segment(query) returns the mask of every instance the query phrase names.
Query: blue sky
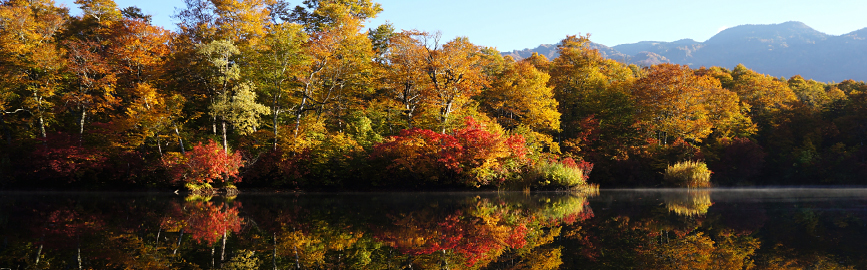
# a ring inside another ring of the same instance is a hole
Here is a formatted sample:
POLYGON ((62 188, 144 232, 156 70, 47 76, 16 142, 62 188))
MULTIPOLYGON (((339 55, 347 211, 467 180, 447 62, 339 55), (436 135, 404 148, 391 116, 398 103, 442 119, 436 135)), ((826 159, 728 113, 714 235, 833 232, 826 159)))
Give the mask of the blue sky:
MULTIPOLYGON (((495 47, 502 51, 536 47, 540 44, 554 44, 568 35, 591 33, 591 41, 611 46, 642 41, 672 41, 685 38, 704 41, 725 28, 745 24, 770 24, 791 21, 801 21, 819 31, 834 35, 844 34, 867 27, 867 0, 775 0, 771 1, 759 0, 696 1, 674 0, 598 0, 590 1, 544 0, 529 1, 499 0, 373 0, 382 4, 384 10, 379 17, 367 23, 370 28, 388 21, 398 29, 415 29, 432 32, 441 31, 445 40, 460 36, 467 36, 474 44, 495 47)), ((115 0, 121 8, 134 5, 142 8, 144 12, 153 15, 155 24, 174 30, 174 22, 171 18, 176 8, 183 8, 183 0, 155 0, 143 1, 115 0)), ((74 0, 54 0, 73 9, 73 14, 79 14, 75 9, 74 0)), ((292 0, 290 4, 298 4, 302 0, 292 0)))

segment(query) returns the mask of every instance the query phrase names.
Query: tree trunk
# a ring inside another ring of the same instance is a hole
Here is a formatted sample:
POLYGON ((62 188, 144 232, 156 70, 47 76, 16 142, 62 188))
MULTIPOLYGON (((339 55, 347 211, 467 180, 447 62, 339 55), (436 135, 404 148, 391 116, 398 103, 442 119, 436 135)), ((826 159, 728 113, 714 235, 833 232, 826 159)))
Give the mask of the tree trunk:
POLYGON ((452 110, 453 102, 447 102, 441 112, 441 121, 442 129, 441 133, 445 135, 446 130, 446 126, 451 110, 452 110))
POLYGON ((226 132, 226 122, 225 120, 221 120, 222 128, 222 135, 224 151, 227 153, 228 153, 227 135, 226 132))
POLYGON ((300 124, 301 118, 305 108, 307 100, 306 96, 302 98, 302 100, 301 104, 299 108, 299 109, 296 114, 296 120, 294 132, 294 139, 297 139, 300 126, 300 124))
POLYGON ((299 260, 299 256, 297 251, 297 247, 293 246, 294 256, 295 254, 296 269, 301 269, 299 260))
MULTIPOLYGON (((41 138, 45 139, 46 137, 46 132, 43 118, 41 114, 40 113, 39 120, 39 125, 41 138)), ((42 142, 45 143, 45 141, 42 142)))
POLYGON ((221 263, 225 261, 225 250, 227 237, 227 233, 226 230, 224 230, 222 242, 221 253, 221 263))
POLYGON ((79 145, 80 147, 83 141, 83 136, 84 128, 86 117, 86 109, 82 109, 80 121, 80 126, 79 141, 79 145))
POLYGON ((277 270, 276 258, 277 256, 277 244, 276 233, 273 233, 273 244, 272 257, 272 261, 273 269, 276 270, 277 270))
POLYGON ((34 267, 34 269, 36 265, 37 266, 40 260, 41 254, 41 250, 42 252, 43 246, 44 236, 40 238, 40 244, 38 249, 37 252, 35 260, 34 267))
POLYGON ((180 148, 182 154, 185 154, 185 152, 183 140, 179 132, 177 125, 173 123, 175 132, 179 142, 180 148))
POLYGON ((77 261, 78 269, 81 270, 82 268, 81 250, 80 245, 80 237, 77 244, 77 261))
POLYGON ((163 152, 161 146, 161 142, 159 138, 159 135, 157 135, 156 138, 157 141, 158 151, 160 155, 161 158, 163 156, 163 152))
POLYGON ((184 232, 184 231, 182 228, 180 231, 180 236, 179 234, 178 241, 176 247, 173 252, 173 255, 177 255, 176 254, 178 250, 181 245, 184 232))
POLYGON ((276 101, 276 97, 274 103, 272 110, 273 112, 273 134, 274 138, 273 145, 273 150, 275 151, 277 150, 278 140, 278 122, 279 108, 277 108, 276 101))

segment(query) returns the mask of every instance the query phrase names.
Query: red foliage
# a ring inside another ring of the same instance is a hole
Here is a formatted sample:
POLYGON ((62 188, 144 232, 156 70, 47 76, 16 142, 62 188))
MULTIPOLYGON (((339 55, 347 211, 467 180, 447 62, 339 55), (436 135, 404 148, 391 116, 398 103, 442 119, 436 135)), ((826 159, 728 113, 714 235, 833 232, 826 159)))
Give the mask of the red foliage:
POLYGON ((234 182, 240 182, 241 178, 238 176, 239 170, 243 165, 243 161, 240 153, 236 152, 232 154, 228 154, 220 145, 212 140, 207 144, 203 145, 200 143, 194 146, 192 150, 186 153, 182 158, 177 156, 167 156, 163 158, 163 165, 169 169, 172 182, 182 181, 199 184, 214 182, 214 180, 228 180, 234 178, 234 182))
POLYGON ((414 128, 406 130, 402 130, 398 136, 391 136, 381 143, 375 145, 371 157, 393 160, 386 169, 393 170, 404 170, 417 174, 426 175, 447 172, 461 173, 462 169, 459 162, 462 158, 463 148, 453 136, 437 133, 431 130, 414 128))
POLYGON ((371 158, 388 160, 389 164, 386 169, 394 171, 401 171, 425 178, 432 178, 462 176, 471 185, 480 185, 489 184, 490 180, 500 178, 511 169, 508 164, 523 163, 526 159, 527 151, 524 137, 520 135, 505 137, 500 134, 490 132, 472 118, 467 116, 464 128, 454 130, 453 134, 443 134, 428 130, 415 128, 401 131, 399 135, 389 137, 382 143, 375 145, 371 158))
POLYGON ((80 142, 75 138, 67 134, 59 133, 49 134, 43 141, 45 145, 37 148, 34 154, 33 162, 35 172, 46 178, 64 178, 71 182, 77 180, 87 173, 97 173, 101 170, 107 158, 104 152, 94 149, 80 146, 80 142))
POLYGON ((526 236, 529 230, 524 224, 520 224, 512 229, 512 231, 508 238, 504 241, 509 247, 517 249, 524 247, 527 243, 526 236))
POLYGON ((161 228, 171 231, 183 229, 187 233, 197 242, 212 245, 218 241, 225 233, 232 232, 236 233, 240 231, 243 220, 238 214, 239 212, 240 203, 235 202, 231 208, 226 204, 215 205, 213 202, 205 202, 198 201, 186 203, 183 207, 179 204, 175 204, 167 211, 165 216, 161 219, 161 228))
POLYGON ((238 216, 238 203, 234 206, 230 207, 224 204, 217 206, 210 202, 195 202, 187 206, 190 211, 188 218, 188 225, 187 229, 191 235, 191 238, 201 243, 212 245, 226 233, 230 231, 236 233, 240 231, 243 219, 238 216))
POLYGON ((588 162, 583 160, 579 162, 576 163, 575 160, 570 157, 568 157, 561 160, 560 159, 560 163, 567 166, 568 167, 582 170, 584 179, 582 179, 586 182, 588 180, 590 172, 591 172, 594 166, 593 163, 588 162))

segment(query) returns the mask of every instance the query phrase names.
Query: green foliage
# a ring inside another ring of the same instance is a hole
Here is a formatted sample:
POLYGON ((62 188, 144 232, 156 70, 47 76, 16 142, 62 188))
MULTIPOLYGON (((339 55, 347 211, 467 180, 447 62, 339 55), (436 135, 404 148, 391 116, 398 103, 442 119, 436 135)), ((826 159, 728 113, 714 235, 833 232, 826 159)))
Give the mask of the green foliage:
POLYGON ((692 161, 687 161, 679 162, 669 166, 665 171, 664 179, 667 186, 678 187, 688 187, 692 188, 703 187, 711 187, 710 177, 712 173, 704 162, 692 161))
POLYGON ((269 107, 256 102, 256 94, 253 90, 254 86, 248 83, 242 83, 235 86, 233 90, 234 94, 231 98, 221 94, 217 99, 210 109, 212 116, 223 118, 234 126, 239 134, 244 135, 250 134, 256 131, 260 121, 261 115, 270 113, 269 107))

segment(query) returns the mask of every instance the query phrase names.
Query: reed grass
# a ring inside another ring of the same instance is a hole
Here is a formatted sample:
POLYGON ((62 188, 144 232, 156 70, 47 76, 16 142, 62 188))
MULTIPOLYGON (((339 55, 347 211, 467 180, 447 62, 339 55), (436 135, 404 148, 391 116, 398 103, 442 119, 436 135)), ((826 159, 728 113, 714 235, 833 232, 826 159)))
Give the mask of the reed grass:
POLYGON ((702 188, 711 186, 710 177, 712 173, 704 162, 692 161, 683 161, 670 166, 665 170, 664 179, 666 185, 674 187, 702 188))

